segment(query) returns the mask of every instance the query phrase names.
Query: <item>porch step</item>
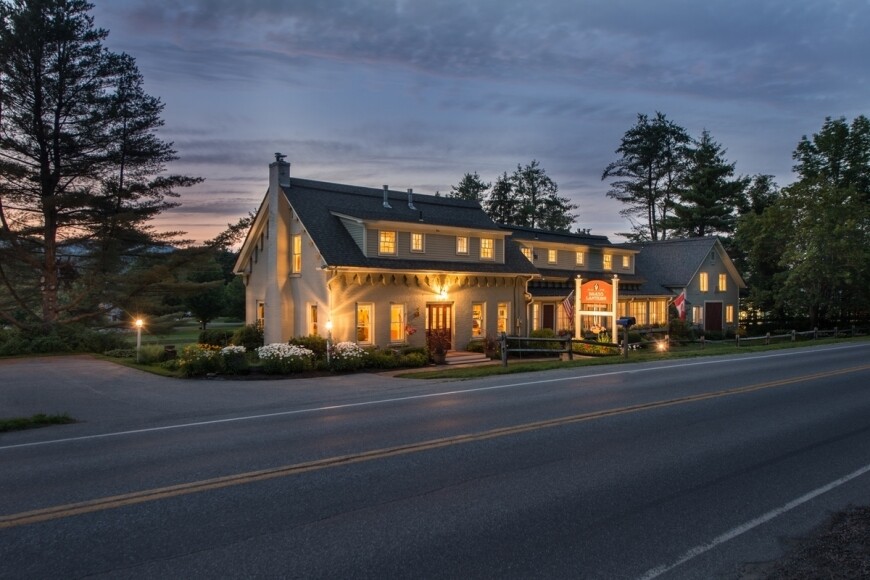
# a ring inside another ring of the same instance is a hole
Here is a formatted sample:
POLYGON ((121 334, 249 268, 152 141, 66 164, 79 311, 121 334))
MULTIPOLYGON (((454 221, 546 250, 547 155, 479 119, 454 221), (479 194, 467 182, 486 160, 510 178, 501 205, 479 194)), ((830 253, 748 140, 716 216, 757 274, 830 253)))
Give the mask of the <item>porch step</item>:
POLYGON ((463 351, 448 351, 446 355, 446 365, 453 365, 476 364, 488 363, 492 361, 482 353, 463 351))

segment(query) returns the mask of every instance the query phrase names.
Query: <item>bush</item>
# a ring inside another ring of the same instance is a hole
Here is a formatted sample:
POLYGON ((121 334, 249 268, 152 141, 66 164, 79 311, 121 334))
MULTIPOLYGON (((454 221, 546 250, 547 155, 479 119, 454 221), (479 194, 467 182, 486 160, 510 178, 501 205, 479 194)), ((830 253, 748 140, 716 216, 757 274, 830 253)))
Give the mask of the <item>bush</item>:
POLYGON ((116 331, 108 330, 98 330, 75 324, 54 327, 47 331, 41 327, 34 327, 26 329, 9 329, 0 331, 0 356, 6 356, 24 354, 40 354, 74 352, 85 352, 100 353, 110 350, 128 347, 129 345, 124 335, 116 331))
POLYGON ((484 353, 485 351, 485 341, 480 339, 476 339, 471 341, 466 345, 465 350, 469 352, 484 353))
POLYGON ((326 339, 317 335, 310 335, 307 336, 291 338, 288 344, 300 346, 309 350, 314 353, 315 358, 320 359, 325 359, 326 357, 327 344, 326 339))
POLYGON ((262 364, 261 369, 268 374, 287 374, 314 369, 314 352, 301 346, 281 343, 274 343, 257 348, 257 353, 262 364))
MULTIPOLYGON (((563 348, 562 342, 543 342, 535 341, 533 342, 529 341, 523 348, 547 350, 557 350, 563 348)), ((529 336, 532 338, 555 338, 557 334, 551 329, 545 328, 532 331, 529 336)), ((544 354, 553 354, 551 353, 541 353, 544 354)))
POLYGON ((135 358, 136 354, 135 348, 123 348, 121 349, 115 349, 104 351, 102 355, 115 358, 135 358))
POLYGON ((211 373, 216 373, 220 371, 222 363, 220 352, 220 347, 206 344, 197 344, 184 347, 181 354, 178 358, 178 368, 184 376, 190 377, 197 376, 204 376, 211 373))
POLYGON ((410 368, 420 367, 428 365, 428 356, 423 352, 413 352, 401 355, 400 366, 405 367, 412 367, 410 368))
POLYGON ((222 347, 229 345, 233 337, 234 333, 231 331, 220 329, 208 329, 200 332, 199 339, 199 343, 222 347))
POLYGON ((232 337, 231 341, 233 345, 245 347, 248 352, 255 352, 258 347, 264 346, 264 338, 262 328, 255 324, 250 324, 236 330, 232 337))
POLYGON ((221 365, 222 371, 228 374, 246 374, 250 372, 250 365, 247 356, 245 346, 228 346, 221 349, 221 365))
POLYGON ((384 350, 373 350, 367 351, 366 362, 366 367, 377 369, 391 369, 399 367, 401 364, 401 355, 391 350, 386 349, 384 350))
POLYGON ((355 343, 351 342, 340 342, 333 345, 331 351, 331 363, 333 370, 346 371, 358 370, 364 367, 367 363, 368 353, 361 347, 355 343))
MULTIPOLYGON (((164 347, 160 345, 153 345, 144 345, 139 349, 138 360, 141 364, 153 364, 165 361, 167 357, 164 347)), ((136 358, 136 350, 133 348, 133 357, 136 358)))

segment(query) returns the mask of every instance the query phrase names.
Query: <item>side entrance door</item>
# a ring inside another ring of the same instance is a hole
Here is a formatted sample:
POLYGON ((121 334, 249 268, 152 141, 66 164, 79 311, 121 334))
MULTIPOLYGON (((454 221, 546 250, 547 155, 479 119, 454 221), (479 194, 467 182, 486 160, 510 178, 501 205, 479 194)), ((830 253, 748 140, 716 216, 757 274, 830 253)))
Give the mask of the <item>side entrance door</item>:
POLYGON ((452 350, 452 304, 435 303, 433 304, 427 304, 427 318, 426 325, 427 335, 437 334, 443 343, 440 344, 446 344, 445 350, 452 350))
POLYGON ((705 302, 705 309, 704 328, 706 331, 721 332, 723 328, 722 317, 723 306, 721 302, 705 302))

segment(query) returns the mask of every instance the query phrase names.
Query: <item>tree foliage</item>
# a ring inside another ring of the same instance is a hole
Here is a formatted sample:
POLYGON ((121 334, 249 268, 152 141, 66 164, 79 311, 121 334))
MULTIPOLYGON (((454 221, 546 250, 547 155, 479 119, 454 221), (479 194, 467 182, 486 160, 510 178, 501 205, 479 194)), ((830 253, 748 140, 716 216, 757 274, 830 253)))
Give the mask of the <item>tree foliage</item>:
POLYGON ((625 133, 616 151, 621 157, 607 166, 602 175, 602 180, 615 178, 607 195, 622 202, 627 206, 619 213, 631 221, 633 225, 631 238, 636 241, 649 240, 663 240, 668 238, 667 225, 675 200, 679 195, 686 165, 686 153, 690 140, 686 130, 668 119, 658 111, 653 119, 639 113, 636 124, 625 133))
POLYGON ((164 174, 165 165, 176 158, 172 145, 158 138, 163 103, 144 92, 142 78, 131 56, 110 52, 102 44, 109 32, 94 27, 90 4, 83 0, 18 0, 0 3, 0 258, 0 318, 18 327, 36 324, 47 327, 98 317, 113 305, 126 305, 166 283, 159 273, 171 263, 160 249, 179 242, 177 232, 158 234, 147 223, 158 214, 176 205, 177 189, 195 184, 199 179, 164 174))
POLYGON ((456 198, 473 201, 483 202, 489 189, 492 185, 483 181, 477 172, 472 173, 466 173, 457 186, 451 186, 451 190, 446 197, 456 198))

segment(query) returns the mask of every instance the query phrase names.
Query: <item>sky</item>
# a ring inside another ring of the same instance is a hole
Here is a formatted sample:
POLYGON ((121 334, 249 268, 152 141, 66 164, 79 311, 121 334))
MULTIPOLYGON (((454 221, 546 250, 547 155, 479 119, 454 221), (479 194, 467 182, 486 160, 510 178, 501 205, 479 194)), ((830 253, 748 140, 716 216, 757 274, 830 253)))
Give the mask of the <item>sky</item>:
POLYGON ((467 172, 478 172, 486 182, 536 159, 565 195, 579 206, 576 226, 618 241, 631 224, 618 214, 623 205, 607 197, 609 183, 600 178, 638 114, 662 113, 697 138, 705 128, 724 147, 737 175, 771 174, 781 187, 793 181, 791 155, 802 136, 818 132, 826 119, 870 114, 870 0, 183 0, 93 0, 95 25, 109 30, 107 48, 135 57, 148 92, 165 103, 162 139, 173 142, 179 158, 167 171, 206 178, 202 184, 181 191, 180 205, 154 222, 158 229, 183 230, 195 241, 209 239, 259 206, 268 185, 268 166, 277 151, 287 155, 294 177, 444 195, 467 172))

